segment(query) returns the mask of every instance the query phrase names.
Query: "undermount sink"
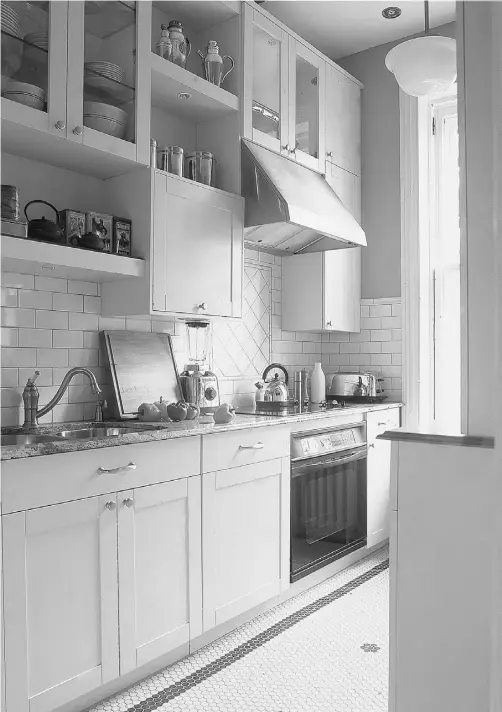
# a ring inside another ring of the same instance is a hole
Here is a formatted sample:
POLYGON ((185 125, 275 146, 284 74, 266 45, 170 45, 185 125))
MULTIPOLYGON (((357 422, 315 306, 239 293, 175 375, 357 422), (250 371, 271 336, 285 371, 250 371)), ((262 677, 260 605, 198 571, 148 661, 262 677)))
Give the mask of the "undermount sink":
POLYGON ((70 439, 95 439, 112 437, 116 437, 127 434, 137 434, 143 431, 139 430, 134 430, 130 428, 114 427, 98 427, 90 429, 81 429, 62 431, 57 434, 57 438, 70 439))
POLYGON ((0 442, 1 446, 18 445, 29 445, 50 442, 54 442, 57 438, 54 436, 46 435, 24 434, 8 434, 4 435, 1 435, 0 442))

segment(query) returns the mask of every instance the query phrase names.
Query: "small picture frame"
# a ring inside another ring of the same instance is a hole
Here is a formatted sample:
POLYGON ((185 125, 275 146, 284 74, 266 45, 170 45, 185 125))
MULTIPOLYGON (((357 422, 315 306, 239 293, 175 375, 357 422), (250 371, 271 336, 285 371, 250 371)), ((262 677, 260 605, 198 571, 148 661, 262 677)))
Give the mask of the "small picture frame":
POLYGON ((104 242, 104 247, 103 251, 111 253, 113 248, 113 217, 110 215, 94 212, 86 212, 86 232, 101 237, 104 242))
POLYGON ((113 253, 118 255, 131 257, 132 224, 130 220, 126 218, 114 217, 113 220, 113 253))

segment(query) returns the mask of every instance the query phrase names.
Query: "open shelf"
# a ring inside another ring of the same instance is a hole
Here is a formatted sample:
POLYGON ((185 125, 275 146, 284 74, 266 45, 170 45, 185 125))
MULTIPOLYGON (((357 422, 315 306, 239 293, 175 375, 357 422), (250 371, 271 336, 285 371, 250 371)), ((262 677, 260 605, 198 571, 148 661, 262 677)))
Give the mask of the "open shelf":
POLYGON ((3 271, 25 274, 33 274, 49 276, 53 276, 97 282, 112 281, 127 278, 144 276, 145 264, 144 260, 43 242, 1 235, 1 267, 3 271))
POLYGON ((206 122, 225 115, 238 112, 239 108, 239 101, 238 97, 223 89, 155 54, 151 53, 152 80, 151 85, 153 106, 166 109, 171 113, 184 118, 191 118, 198 123, 206 122), (187 93, 192 96, 188 99, 178 98, 180 93, 187 93))

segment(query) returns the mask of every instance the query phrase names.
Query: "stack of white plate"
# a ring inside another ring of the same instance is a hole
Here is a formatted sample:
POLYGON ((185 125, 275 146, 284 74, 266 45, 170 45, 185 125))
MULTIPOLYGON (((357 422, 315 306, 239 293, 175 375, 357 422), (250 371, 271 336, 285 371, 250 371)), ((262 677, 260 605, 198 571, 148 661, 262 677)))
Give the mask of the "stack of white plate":
POLYGON ((84 125, 101 132, 119 138, 123 138, 126 128, 128 118, 126 112, 119 108, 105 103, 84 101, 84 110, 83 121, 84 125))
POLYGON ((87 84, 93 86, 92 82, 97 79, 103 81, 103 79, 108 80, 112 80, 116 82, 122 83, 124 78, 124 71, 120 66, 113 63, 103 61, 85 62, 84 72, 87 84))
POLYGON ((1 30, 19 38, 21 37, 20 31, 19 16, 17 12, 11 7, 5 3, 1 3, 1 30))
POLYGON ((41 49, 48 50, 49 46, 49 42, 48 33, 43 31, 35 32, 25 35, 24 40, 32 45, 34 45, 41 48, 41 49))
POLYGON ((2 91, 2 96, 18 103, 40 110, 44 110, 45 96, 45 92, 42 88, 26 83, 14 81, 11 80, 7 82, 6 88, 2 91))

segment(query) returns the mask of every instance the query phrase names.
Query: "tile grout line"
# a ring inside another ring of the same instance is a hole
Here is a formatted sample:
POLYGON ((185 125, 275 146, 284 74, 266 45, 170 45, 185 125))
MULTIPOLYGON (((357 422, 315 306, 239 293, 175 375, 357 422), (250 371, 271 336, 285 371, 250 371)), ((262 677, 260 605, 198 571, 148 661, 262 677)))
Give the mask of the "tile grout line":
MULTIPOLYGON (((193 672, 152 696, 127 708, 124 712, 154 712, 167 703, 254 651, 280 634, 332 602, 351 592, 356 588, 388 569, 390 561, 387 559, 333 591, 310 603, 271 626, 225 654, 193 672)), ((116 695, 108 699, 111 703, 116 695)), ((91 708, 86 712, 92 712, 91 708)))

